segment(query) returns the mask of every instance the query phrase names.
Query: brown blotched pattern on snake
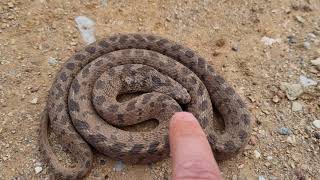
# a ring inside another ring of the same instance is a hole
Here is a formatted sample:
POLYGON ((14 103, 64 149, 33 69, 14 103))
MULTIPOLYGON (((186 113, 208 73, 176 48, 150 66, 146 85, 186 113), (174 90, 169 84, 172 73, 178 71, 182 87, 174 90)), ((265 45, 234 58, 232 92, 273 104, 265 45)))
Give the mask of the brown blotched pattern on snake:
POLYGON ((89 144, 100 152, 112 158, 133 163, 148 163, 157 161, 167 157, 169 153, 168 132, 168 121, 174 113, 184 110, 193 113, 199 121, 206 134, 217 159, 225 159, 240 152, 247 142, 250 135, 250 116, 245 104, 230 85, 219 75, 212 68, 205 60, 192 50, 169 40, 154 35, 134 34, 119 34, 93 43, 78 52, 68 60, 57 75, 50 91, 46 108, 42 116, 40 131, 40 148, 45 158, 51 166, 56 177, 63 179, 82 179, 91 169, 93 156, 89 144), (72 168, 62 166, 53 152, 48 141, 48 123, 61 142, 72 154, 77 161, 77 165, 72 168), (147 132, 133 132, 123 130, 117 127, 132 125, 151 119, 156 119, 160 122, 157 127, 147 132), (224 131, 219 130, 214 126, 218 122, 215 112, 218 111, 224 122, 224 131), (130 93, 141 93, 126 101, 118 101, 117 96, 130 93))

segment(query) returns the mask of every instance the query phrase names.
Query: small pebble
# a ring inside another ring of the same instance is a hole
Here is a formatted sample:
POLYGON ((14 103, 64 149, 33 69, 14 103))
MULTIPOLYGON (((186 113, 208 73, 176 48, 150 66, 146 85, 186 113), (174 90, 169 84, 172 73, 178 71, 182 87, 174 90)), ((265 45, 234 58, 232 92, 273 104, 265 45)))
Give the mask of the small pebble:
POLYGON ((308 35, 307 36, 312 39, 313 39, 317 38, 315 34, 313 33, 308 33, 308 35))
POLYGON ((281 100, 279 96, 278 95, 274 95, 276 96, 273 96, 272 101, 275 103, 277 103, 281 100))
POLYGON ((295 18, 298 22, 303 24, 304 22, 305 24, 305 19, 303 17, 299 16, 295 16, 295 18))
POLYGON ((9 2, 8 5, 9 8, 13 8, 14 6, 15 5, 11 2, 9 2))
POLYGON ((320 132, 316 132, 315 131, 314 136, 316 139, 320 139, 320 132))
POLYGON ((71 46, 76 46, 77 44, 78 43, 73 41, 71 42, 70 43, 71 46))
POLYGON ((259 177, 258 175, 258 180, 266 180, 265 177, 260 175, 259 177))
POLYGON ((311 49, 311 46, 309 42, 304 42, 303 45, 304 48, 308 50, 311 49))
POLYGON ((280 43, 281 42, 281 38, 280 40, 279 38, 275 39, 268 37, 264 36, 261 40, 261 42, 262 42, 267 46, 271 46, 275 43, 280 43))
POLYGON ((77 26, 79 30, 84 41, 88 44, 92 43, 96 41, 95 34, 95 30, 94 25, 95 27, 95 22, 89 18, 85 16, 77 16, 75 19, 77 26))
POLYGON ((278 131, 279 134, 282 135, 287 135, 291 134, 291 130, 290 129, 285 127, 281 127, 278 131))
POLYGON ((41 166, 37 166, 36 168, 35 166, 35 173, 38 174, 43 170, 41 166))
POLYGON ((270 180, 278 180, 278 178, 274 176, 270 176, 269 179, 270 180))
POLYGON ((287 142, 291 144, 295 144, 296 142, 295 136, 293 134, 291 137, 290 135, 287 139, 287 142))
POLYGON ((311 60, 311 64, 315 66, 320 70, 320 57, 317 58, 313 60, 311 60))
POLYGON ((116 162, 113 169, 114 171, 118 172, 122 171, 125 167, 124 163, 121 161, 116 161, 116 162))
POLYGON ((103 7, 107 7, 107 0, 100 0, 100 2, 103 7))
POLYGON ((237 52, 239 51, 239 46, 237 45, 232 45, 231 50, 237 52))
POLYGON ((316 120, 312 122, 313 126, 319 129, 320 129, 320 120, 316 120))
POLYGON ((254 156, 257 160, 258 159, 261 157, 261 153, 257 150, 254 150, 254 156))
POLYGON ((37 104, 38 100, 38 98, 34 98, 29 102, 32 104, 37 104))
POLYGON ((49 57, 48 60, 48 64, 51 65, 56 65, 58 62, 55 58, 51 57, 49 57))
POLYGON ((267 160, 271 161, 273 158, 272 156, 267 156, 267 160))
POLYGON ((306 77, 307 76, 301 75, 300 76, 300 83, 305 87, 313 86, 317 85, 317 81, 314 80, 306 77))
POLYGON ((297 42, 295 37, 290 35, 290 36, 287 37, 288 39, 289 44, 293 44, 297 43, 297 42))
POLYGON ((303 108, 302 104, 296 101, 295 101, 293 102, 292 103, 292 111, 294 112, 298 112, 303 110, 303 108))

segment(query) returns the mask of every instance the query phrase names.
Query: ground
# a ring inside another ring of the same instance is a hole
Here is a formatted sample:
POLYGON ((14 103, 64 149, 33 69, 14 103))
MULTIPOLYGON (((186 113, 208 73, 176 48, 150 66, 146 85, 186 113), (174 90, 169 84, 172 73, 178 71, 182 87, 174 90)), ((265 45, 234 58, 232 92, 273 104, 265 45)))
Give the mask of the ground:
MULTIPOLYGON (((46 165, 41 162, 38 147, 39 116, 44 108, 49 89, 58 70, 75 51, 86 45, 76 26, 75 16, 87 16, 95 22, 95 34, 97 39, 121 32, 140 32, 157 34, 181 43, 195 50, 209 61, 212 66, 231 84, 247 103, 253 116, 253 129, 250 140, 243 153, 232 159, 219 163, 224 179, 320 179, 320 130, 316 123, 320 116, 320 84, 320 69, 313 60, 320 58, 320 2, 316 0, 242 0, 201 1, 151 0, 126 1, 122 0, 81 1, 47 0, 1 0, 0 6, 0 179, 44 179, 49 177, 49 171, 46 165), (300 81, 301 76, 313 80, 300 81)), ((118 171, 114 169, 116 161, 97 154, 94 167, 87 179, 169 179, 171 171, 169 159, 148 166, 127 164, 118 171)))

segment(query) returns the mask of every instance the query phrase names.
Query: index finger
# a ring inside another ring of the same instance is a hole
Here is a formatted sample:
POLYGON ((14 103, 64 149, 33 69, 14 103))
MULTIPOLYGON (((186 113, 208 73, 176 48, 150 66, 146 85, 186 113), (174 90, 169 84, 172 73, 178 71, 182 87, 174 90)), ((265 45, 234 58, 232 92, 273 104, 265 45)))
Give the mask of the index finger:
POLYGON ((196 118, 190 113, 184 112, 177 112, 172 118, 170 122, 169 131, 170 147, 172 158, 173 173, 172 176, 173 180, 200 179, 208 180, 217 179, 222 179, 220 171, 216 162, 213 155, 212 151, 205 134, 196 118))

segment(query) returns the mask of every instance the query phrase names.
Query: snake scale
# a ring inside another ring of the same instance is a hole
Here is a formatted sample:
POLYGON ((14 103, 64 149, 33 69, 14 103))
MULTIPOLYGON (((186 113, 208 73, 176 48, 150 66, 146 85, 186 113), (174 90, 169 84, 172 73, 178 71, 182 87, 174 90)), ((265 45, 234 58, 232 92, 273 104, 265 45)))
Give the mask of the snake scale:
POLYGON ((93 159, 92 147, 101 153, 115 159, 133 163, 147 163, 154 162, 167 157, 169 153, 168 132, 168 121, 175 112, 186 111, 193 113, 206 133, 209 142, 217 159, 225 159, 240 152, 247 143, 251 128, 250 123, 250 115, 245 104, 234 90, 205 60, 192 50, 174 42, 158 36, 145 34, 117 34, 91 44, 76 53, 66 62, 57 75, 50 90, 46 107, 41 116, 40 131, 40 150, 58 179, 80 179, 87 175, 91 168, 93 159), (52 130, 64 147, 68 149, 77 162, 76 167, 63 167, 50 146, 48 139, 48 133, 49 123, 52 130), (120 128, 145 121, 145 120, 156 119, 159 123, 155 128, 149 131, 137 132, 127 131, 120 128), (124 101, 118 100, 119 95, 139 93, 140 94, 124 101), (218 117, 223 120, 223 129, 217 130, 217 124, 221 123, 218 117))

